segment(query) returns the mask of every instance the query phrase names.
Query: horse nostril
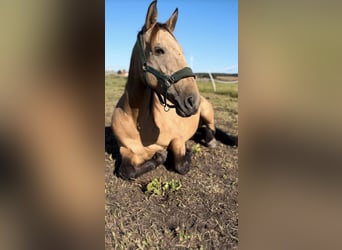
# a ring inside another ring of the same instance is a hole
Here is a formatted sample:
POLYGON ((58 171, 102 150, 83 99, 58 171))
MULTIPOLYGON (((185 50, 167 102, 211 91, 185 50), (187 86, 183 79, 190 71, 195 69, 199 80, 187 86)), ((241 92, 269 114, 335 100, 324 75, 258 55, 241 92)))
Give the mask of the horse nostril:
POLYGON ((190 109, 191 108, 193 108, 195 103, 194 102, 194 97, 192 96, 190 96, 186 98, 185 102, 185 106, 190 109))

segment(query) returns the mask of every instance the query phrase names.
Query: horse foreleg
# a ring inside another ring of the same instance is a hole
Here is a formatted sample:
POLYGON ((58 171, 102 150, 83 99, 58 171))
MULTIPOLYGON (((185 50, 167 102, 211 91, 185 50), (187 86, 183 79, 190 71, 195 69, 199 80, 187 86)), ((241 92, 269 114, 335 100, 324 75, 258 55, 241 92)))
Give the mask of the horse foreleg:
POLYGON ((172 152, 174 156, 174 166, 175 170, 181 174, 185 174, 190 170, 191 156, 191 150, 187 149, 186 150, 185 142, 179 139, 175 139, 171 141, 170 145, 170 149, 172 152))
POLYGON ((205 139, 205 144, 209 147, 216 147, 217 143, 215 137, 215 128, 214 115, 214 111, 212 105, 203 97, 201 97, 200 114, 200 124, 205 126, 204 128, 205 132, 205 136, 204 141, 205 139))
POLYGON ((145 173, 154 169, 165 162, 167 157, 167 153, 166 149, 165 151, 156 152, 152 158, 152 159, 137 164, 137 159, 138 157, 130 150, 126 148, 121 147, 120 150, 121 158, 121 162, 119 163, 117 167, 118 167, 117 171, 118 175, 124 179, 134 179, 140 176, 145 173))

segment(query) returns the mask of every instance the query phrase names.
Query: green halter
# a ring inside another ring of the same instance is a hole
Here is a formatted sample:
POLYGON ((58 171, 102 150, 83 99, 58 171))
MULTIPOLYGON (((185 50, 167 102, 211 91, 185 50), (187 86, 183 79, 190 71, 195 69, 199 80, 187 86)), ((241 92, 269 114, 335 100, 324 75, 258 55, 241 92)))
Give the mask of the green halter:
POLYGON ((156 69, 148 65, 147 66, 147 61, 145 55, 143 45, 143 33, 141 30, 138 34, 137 42, 138 46, 139 55, 142 65, 142 69, 144 73, 144 82, 147 86, 151 87, 151 86, 147 80, 146 76, 147 72, 151 73, 158 78, 163 81, 163 97, 156 91, 155 91, 157 94, 160 102, 164 107, 165 112, 169 111, 169 108, 173 108, 176 106, 167 104, 167 94, 168 88, 172 86, 171 85, 176 83, 180 80, 184 78, 191 77, 195 77, 195 75, 189 67, 185 67, 177 71, 171 75, 167 75, 156 69))

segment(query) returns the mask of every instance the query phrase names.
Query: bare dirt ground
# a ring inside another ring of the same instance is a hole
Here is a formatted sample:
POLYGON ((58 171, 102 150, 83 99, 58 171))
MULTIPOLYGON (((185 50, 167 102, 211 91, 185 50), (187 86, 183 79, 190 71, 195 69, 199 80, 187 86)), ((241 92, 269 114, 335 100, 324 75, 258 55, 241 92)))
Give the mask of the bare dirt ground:
POLYGON ((237 101, 238 96, 237 84, 218 84, 216 93, 213 93, 210 82, 198 82, 201 93, 214 105, 218 145, 215 149, 207 148, 200 143, 198 134, 186 144, 193 152, 190 172, 183 176, 163 166, 138 178, 134 181, 124 181, 113 174, 115 162, 118 153, 118 149, 110 128, 110 120, 113 109, 124 88, 125 78, 106 77, 105 130, 106 141, 105 164, 105 243, 106 249, 237 249, 238 241, 238 148, 236 144, 238 126, 237 121, 238 116, 237 101), (156 178, 161 182, 178 181, 182 186, 177 190, 167 190, 159 195, 153 195, 146 193, 146 185, 156 178))

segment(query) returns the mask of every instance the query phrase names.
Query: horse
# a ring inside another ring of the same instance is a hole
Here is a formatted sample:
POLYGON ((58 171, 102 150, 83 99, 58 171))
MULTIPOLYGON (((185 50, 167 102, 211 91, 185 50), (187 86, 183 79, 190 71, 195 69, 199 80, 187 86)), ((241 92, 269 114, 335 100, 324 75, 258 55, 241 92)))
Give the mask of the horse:
POLYGON ((195 75, 187 65, 183 52, 173 33, 178 17, 178 7, 164 24, 157 22, 157 1, 153 1, 148 8, 144 25, 138 35, 131 56, 128 78, 126 83, 124 92, 113 111, 111 126, 115 137, 118 143, 120 155, 116 163, 116 172, 120 178, 132 180, 166 162, 168 151, 173 154, 174 169, 180 174, 184 175, 190 170, 191 150, 186 148, 186 143, 196 132, 199 127, 205 127, 205 144, 209 147, 216 147, 214 113, 213 107, 205 98, 200 95, 196 81, 195 75))

